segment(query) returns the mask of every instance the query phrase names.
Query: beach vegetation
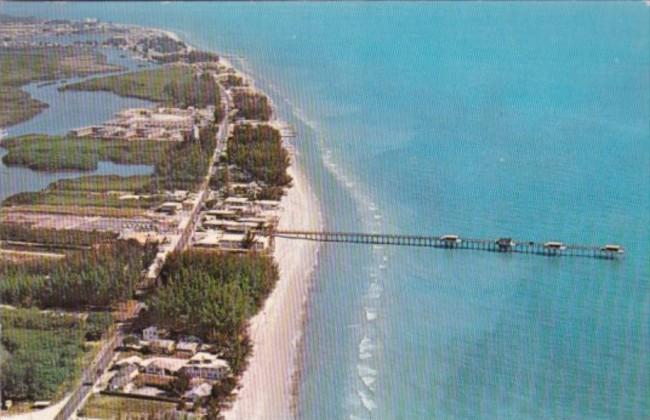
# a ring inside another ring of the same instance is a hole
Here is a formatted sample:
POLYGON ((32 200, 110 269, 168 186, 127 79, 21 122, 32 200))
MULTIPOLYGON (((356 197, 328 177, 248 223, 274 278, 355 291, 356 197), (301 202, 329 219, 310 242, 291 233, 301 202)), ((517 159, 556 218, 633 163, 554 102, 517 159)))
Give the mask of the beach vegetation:
POLYGON ((171 254, 160 275, 161 285, 148 300, 148 309, 140 321, 144 325, 156 325, 177 334, 196 336, 209 343, 213 343, 216 349, 229 364, 232 375, 214 383, 211 397, 204 402, 215 417, 232 397, 232 392, 236 387, 237 379, 245 370, 252 346, 247 330, 248 320, 259 311, 278 280, 278 269, 271 256, 254 253, 234 254, 192 250, 171 254))
POLYGON ((161 272, 161 285, 150 298, 148 303, 147 322, 157 325, 179 334, 193 335, 216 345, 218 350, 228 362, 235 376, 239 375, 245 367, 251 346, 246 330, 247 321, 259 311, 278 279, 278 269, 270 256, 253 253, 241 255, 191 250, 193 251, 171 254, 161 272))
MULTIPOLYGON (((289 186, 292 180, 287 170, 291 163, 289 155, 282 143, 280 132, 269 125, 260 125, 240 124, 235 126, 232 134, 228 141, 228 162, 235 165, 252 179, 268 188, 279 188, 289 186)), ((268 197, 274 194, 267 192, 268 197)))
POLYGON ((256 92, 242 90, 234 91, 233 98, 234 106, 237 110, 236 117, 249 120, 269 121, 272 115, 272 109, 267 96, 256 92))
POLYGON ((188 52, 180 52, 168 53, 164 55, 157 55, 152 58, 161 63, 179 63, 179 62, 192 64, 199 63, 217 63, 219 60, 219 55, 215 53, 206 51, 193 50, 188 52))
POLYGON ((244 86, 244 81, 242 77, 234 74, 229 74, 221 79, 221 83, 225 88, 240 87, 244 86))

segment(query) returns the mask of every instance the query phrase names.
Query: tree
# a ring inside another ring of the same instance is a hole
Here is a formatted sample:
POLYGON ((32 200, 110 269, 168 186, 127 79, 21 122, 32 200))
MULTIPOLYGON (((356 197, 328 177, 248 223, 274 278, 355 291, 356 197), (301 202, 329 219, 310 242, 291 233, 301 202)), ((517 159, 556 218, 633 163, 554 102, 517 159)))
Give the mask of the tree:
POLYGON ((236 125, 233 133, 228 140, 228 157, 229 163, 234 164, 260 184, 269 187, 286 187, 293 181, 287 171, 291 162, 287 150, 283 147, 280 132, 271 126, 265 125, 253 126, 249 124, 236 125))
POLYGON ((214 123, 217 124, 221 123, 225 115, 224 109, 223 108, 220 103, 217 103, 213 116, 214 118, 214 123))
POLYGON ((175 378, 175 379, 170 382, 169 387, 169 391, 176 395, 180 397, 184 395, 189 389, 190 385, 190 379, 188 375, 182 370, 175 378))
POLYGON ((127 335, 123 340, 123 344, 126 345, 135 345, 139 344, 140 341, 138 337, 134 335, 127 335))
POLYGON ((255 242, 256 236, 254 232, 250 230, 247 230, 242 240, 242 244, 241 244, 243 249, 252 249, 255 244, 255 242))
POLYGON ((86 320, 86 331, 85 336, 86 340, 91 341, 96 341, 100 339, 102 335, 106 332, 113 322, 111 314, 107 312, 91 312, 88 316, 86 320))

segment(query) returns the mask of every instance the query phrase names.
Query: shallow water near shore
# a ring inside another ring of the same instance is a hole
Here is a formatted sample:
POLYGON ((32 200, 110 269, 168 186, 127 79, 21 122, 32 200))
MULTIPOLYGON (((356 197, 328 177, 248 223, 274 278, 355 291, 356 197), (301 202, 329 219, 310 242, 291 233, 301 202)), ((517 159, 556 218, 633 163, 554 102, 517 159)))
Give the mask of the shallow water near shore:
POLYGON ((650 109, 649 8, 642 3, 433 4, 429 3, 223 4, 209 3, 131 4, 127 15, 121 3, 9 4, 0 9, 3 13, 79 19, 89 17, 173 30, 191 44, 227 53, 272 96, 282 118, 296 125, 298 157, 324 207, 325 223, 329 229, 428 234, 455 233, 472 237, 510 236, 523 240, 556 240, 587 244, 622 243, 628 252, 625 260, 611 261, 417 249, 325 245, 321 249, 310 300, 297 407, 299 419, 487 418, 595 418, 638 419, 650 417, 650 336, 647 325, 650 314, 650 196, 650 109))

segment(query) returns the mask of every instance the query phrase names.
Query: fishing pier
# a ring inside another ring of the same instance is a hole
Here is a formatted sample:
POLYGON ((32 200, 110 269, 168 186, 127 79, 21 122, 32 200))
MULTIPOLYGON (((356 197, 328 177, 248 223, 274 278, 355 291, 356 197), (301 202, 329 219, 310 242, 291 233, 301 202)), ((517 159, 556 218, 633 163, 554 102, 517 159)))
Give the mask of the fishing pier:
POLYGON ((544 242, 524 241, 518 241, 511 238, 483 239, 464 238, 457 235, 425 236, 343 232, 280 230, 266 233, 274 237, 281 238, 327 242, 348 243, 374 245, 385 245, 419 247, 484 251, 502 253, 509 253, 530 254, 548 256, 584 257, 607 259, 618 259, 624 255, 624 249, 621 245, 610 244, 598 246, 567 244, 555 241, 544 242))

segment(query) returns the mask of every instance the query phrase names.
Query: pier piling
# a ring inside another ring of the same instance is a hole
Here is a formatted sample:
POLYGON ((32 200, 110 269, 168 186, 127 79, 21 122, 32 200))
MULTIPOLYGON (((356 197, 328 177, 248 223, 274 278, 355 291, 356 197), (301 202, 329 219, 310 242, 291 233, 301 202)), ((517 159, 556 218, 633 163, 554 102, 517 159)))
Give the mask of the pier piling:
POLYGON ((540 255, 551 257, 582 257, 606 259, 618 259, 624 255, 624 248, 619 245, 594 246, 565 244, 561 242, 551 242, 517 241, 508 237, 499 238, 495 240, 463 238, 456 235, 430 236, 398 235, 345 232, 311 231, 278 230, 274 231, 265 231, 260 233, 274 237, 325 242, 350 243, 376 245, 411 246, 450 249, 472 250, 502 253, 514 253, 540 255))

